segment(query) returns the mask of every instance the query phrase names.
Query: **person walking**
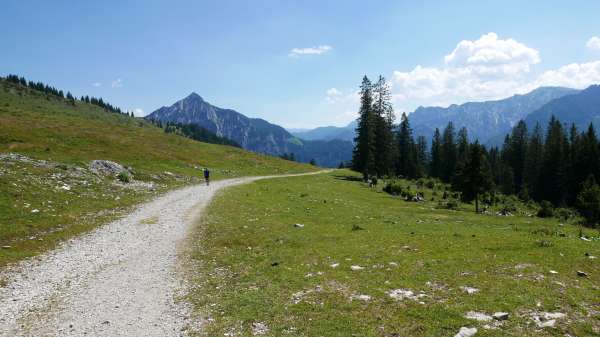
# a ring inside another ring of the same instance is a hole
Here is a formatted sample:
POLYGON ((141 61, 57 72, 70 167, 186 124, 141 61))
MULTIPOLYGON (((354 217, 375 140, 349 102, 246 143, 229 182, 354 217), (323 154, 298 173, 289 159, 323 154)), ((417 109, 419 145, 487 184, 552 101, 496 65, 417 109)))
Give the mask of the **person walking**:
POLYGON ((210 172, 208 168, 204 168, 204 172, 203 170, 205 181, 207 186, 209 186, 210 172))

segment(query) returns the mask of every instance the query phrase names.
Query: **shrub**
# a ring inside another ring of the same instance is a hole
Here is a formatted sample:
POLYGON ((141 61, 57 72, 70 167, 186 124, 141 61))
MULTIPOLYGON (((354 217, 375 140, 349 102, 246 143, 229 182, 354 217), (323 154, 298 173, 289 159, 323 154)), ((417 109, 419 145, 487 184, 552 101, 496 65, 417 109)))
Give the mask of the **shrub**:
POLYGON ((453 210, 457 210, 458 209, 460 204, 458 200, 453 198, 445 200, 440 200, 437 207, 440 208, 453 210))
POLYGON ((597 224, 600 220, 600 186, 597 185, 593 175, 590 175, 587 179, 582 185, 582 189, 577 197, 577 201, 576 204, 577 208, 585 220, 585 225, 592 225, 597 224))
POLYGON ((578 213, 574 210, 569 208, 565 208, 561 207, 562 208, 556 208, 554 211, 554 216, 560 219, 561 220, 565 221, 576 218, 578 217, 578 213))
POLYGON ((428 179, 425 184, 425 188, 426 187, 430 189, 433 189, 435 186, 436 185, 435 180, 431 179, 428 179))
POLYGON ((128 183, 131 182, 131 178, 130 174, 126 171, 122 171, 117 175, 117 179, 122 182, 124 183, 128 183))
POLYGON ((402 195, 404 191, 404 188, 402 184, 398 181, 390 181, 384 186, 383 191, 389 194, 399 196, 397 195, 402 195))
POLYGON ((540 204, 540 208, 537 214, 538 217, 544 218, 553 217, 554 215, 554 210, 553 206, 549 201, 543 200, 540 204))

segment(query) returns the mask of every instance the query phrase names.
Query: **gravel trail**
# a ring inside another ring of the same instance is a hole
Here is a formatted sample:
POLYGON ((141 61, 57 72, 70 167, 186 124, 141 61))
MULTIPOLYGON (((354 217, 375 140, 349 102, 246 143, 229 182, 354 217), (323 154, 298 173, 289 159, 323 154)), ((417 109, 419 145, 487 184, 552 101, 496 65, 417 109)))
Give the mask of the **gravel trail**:
POLYGON ((0 279, 5 281, 0 287, 0 336, 141 336, 148 337, 185 336, 183 329, 189 318, 189 310, 185 303, 177 301, 177 296, 185 292, 184 278, 178 270, 178 251, 194 221, 218 190, 230 186, 246 183, 260 179, 291 176, 252 177, 217 181, 208 186, 198 185, 175 190, 140 206, 127 216, 62 244, 58 249, 8 268, 0 274, 0 279))

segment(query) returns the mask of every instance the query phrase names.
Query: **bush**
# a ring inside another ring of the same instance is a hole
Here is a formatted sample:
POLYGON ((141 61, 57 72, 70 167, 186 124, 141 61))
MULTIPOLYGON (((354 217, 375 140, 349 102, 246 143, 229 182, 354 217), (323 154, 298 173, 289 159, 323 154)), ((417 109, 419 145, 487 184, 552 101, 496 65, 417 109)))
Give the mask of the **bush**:
POLYGON ((445 200, 440 200, 437 207, 440 208, 454 210, 458 210, 460 204, 458 200, 453 198, 445 200))
POLYGON ((122 182, 124 183, 128 183, 131 182, 131 178, 130 174, 126 171, 122 171, 117 175, 117 179, 122 182))
POLYGON ((583 182, 582 188, 577 198, 576 206, 578 210, 585 219, 585 224, 590 226, 597 224, 600 220, 600 186, 597 185, 593 175, 590 175, 584 183, 583 182))
POLYGON ((517 198, 513 195, 505 197, 502 203, 501 212, 505 214, 508 213, 513 213, 517 212, 518 208, 518 204, 519 202, 517 198))
POLYGON ((560 219, 561 220, 565 221, 576 218, 578 217, 578 213, 574 210, 569 208, 564 208, 560 207, 562 208, 556 208, 554 211, 554 216, 560 219))
POLYGON ((404 193, 404 186, 398 181, 390 181, 384 186, 383 191, 389 194, 394 195, 396 196, 401 195, 404 193))
POLYGON ((553 206, 549 201, 543 200, 540 204, 540 209, 537 214, 538 217, 544 218, 553 217, 554 215, 554 210, 553 206))

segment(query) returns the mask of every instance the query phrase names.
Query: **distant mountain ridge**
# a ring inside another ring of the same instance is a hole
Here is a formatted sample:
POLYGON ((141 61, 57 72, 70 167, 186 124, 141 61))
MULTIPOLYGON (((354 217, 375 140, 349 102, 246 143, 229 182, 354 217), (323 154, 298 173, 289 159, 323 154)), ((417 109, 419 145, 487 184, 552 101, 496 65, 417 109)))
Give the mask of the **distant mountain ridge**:
POLYGON ((214 133, 218 136, 230 139, 248 150, 273 155, 278 155, 294 153, 295 157, 302 161, 316 160, 319 165, 326 166, 336 166, 342 161, 348 161, 351 157, 353 143, 345 141, 320 140, 312 141, 303 140, 294 136, 282 127, 259 118, 250 118, 234 110, 217 107, 207 102, 197 93, 192 93, 186 97, 170 106, 164 106, 148 115, 146 119, 163 122, 173 122, 183 124, 196 124, 214 133))
POLYGON ((334 126, 318 127, 314 129, 304 130, 298 131, 288 130, 295 136, 307 140, 330 140, 337 139, 342 140, 353 141, 355 136, 355 130, 357 125, 356 120, 344 127, 338 127, 334 126))
POLYGON ((600 126, 600 85, 593 85, 579 92, 553 100, 527 116, 524 121, 531 130, 538 122, 544 129, 553 115, 561 122, 569 124, 575 124, 580 130, 585 129, 592 123, 597 127, 600 126))
POLYGON ((520 95, 515 95, 505 99, 481 102, 470 102, 459 105, 451 105, 447 108, 437 107, 420 107, 408 116, 416 136, 422 135, 428 138, 432 137, 435 128, 443 129, 451 120, 457 130, 463 127, 467 128, 470 138, 485 143, 496 135, 508 132, 519 120, 523 119, 529 114, 555 99, 579 92, 574 89, 559 87, 541 87, 526 94, 520 95))
MULTIPOLYGON (((490 140, 504 135, 520 120, 553 100, 579 92, 578 90, 560 87, 541 87, 526 94, 513 96, 499 100, 479 102, 468 102, 460 105, 454 104, 447 107, 420 107, 408 115, 415 137, 424 136, 430 140, 436 128, 443 130, 447 125, 452 120, 456 130, 466 127, 472 140, 476 139, 483 143, 489 142, 490 140)), ((306 139, 338 139, 353 140, 355 133, 356 123, 355 121, 344 127, 323 127, 295 132, 294 135, 306 139)))

